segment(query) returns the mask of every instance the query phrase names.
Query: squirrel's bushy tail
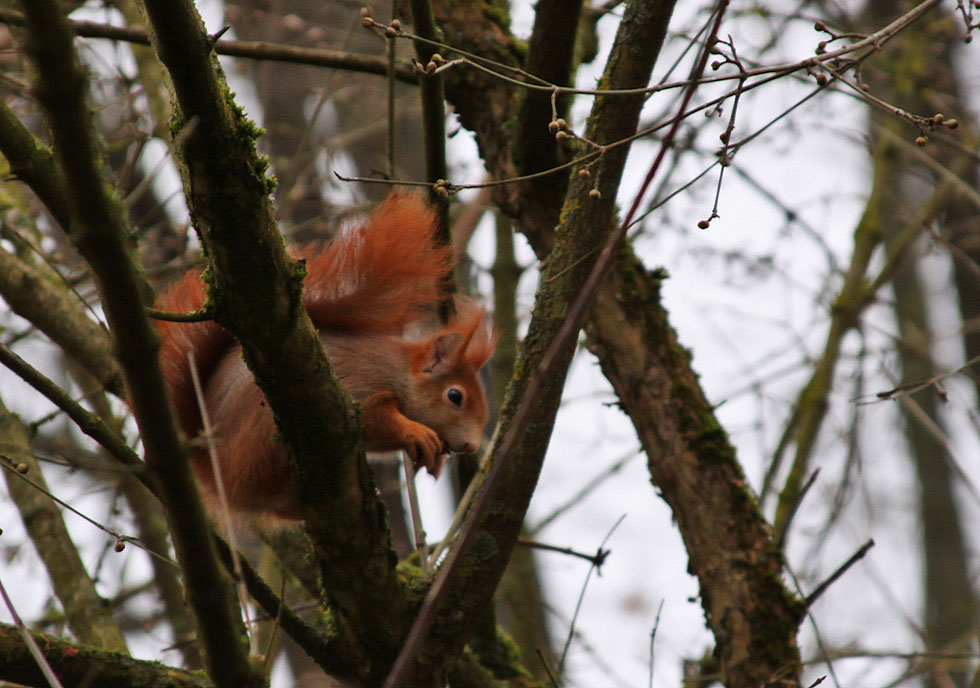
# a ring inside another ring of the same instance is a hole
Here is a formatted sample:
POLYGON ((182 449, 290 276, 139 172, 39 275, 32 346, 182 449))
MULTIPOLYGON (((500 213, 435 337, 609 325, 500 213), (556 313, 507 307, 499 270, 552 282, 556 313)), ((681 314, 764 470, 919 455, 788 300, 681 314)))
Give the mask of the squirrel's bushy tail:
MULTIPOLYGON (((435 213, 422 199, 411 195, 393 194, 359 226, 342 230, 330 244, 306 246, 295 255, 306 260, 307 276, 304 282, 304 302, 312 320, 318 328, 337 332, 401 334, 407 325, 425 317, 443 295, 443 281, 451 268, 451 248, 440 245, 436 237, 435 213)), ((219 359, 234 343, 232 337, 213 321, 186 323, 159 321, 157 325, 161 336, 161 363, 182 429, 189 436, 195 436, 201 429, 201 419, 193 388, 188 354, 192 355, 201 379, 207 381, 219 359)), ((198 271, 188 273, 157 300, 157 307, 166 311, 187 312, 201 308, 206 300, 206 289, 198 271)))
POLYGON ((400 334, 406 325, 420 319, 442 297, 444 280, 452 265, 451 248, 439 244, 434 211, 416 196, 393 194, 358 227, 342 230, 329 245, 304 247, 297 255, 307 261, 307 277, 304 283, 304 299, 311 318, 319 328, 340 331, 400 334))
MULTIPOLYGON (((212 320, 191 323, 162 321, 156 323, 161 338, 160 359, 162 371, 169 387, 180 427, 191 438, 201 430, 201 419, 192 380, 189 356, 193 357, 200 379, 206 382, 221 355, 235 342, 230 334, 212 320)), ((158 298, 155 306, 162 310, 184 313, 194 311, 202 307, 206 300, 206 289, 198 269, 187 273, 158 298)))

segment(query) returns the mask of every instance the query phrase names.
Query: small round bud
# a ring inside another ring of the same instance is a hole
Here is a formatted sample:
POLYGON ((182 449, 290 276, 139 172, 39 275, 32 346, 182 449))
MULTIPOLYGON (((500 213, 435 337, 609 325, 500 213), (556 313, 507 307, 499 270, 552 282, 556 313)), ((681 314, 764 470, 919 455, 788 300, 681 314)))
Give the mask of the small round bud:
POLYGON ((589 191, 589 194, 590 198, 598 200, 599 199, 601 199, 602 195, 601 193, 598 189, 594 188, 589 191))
POLYGON ((444 199, 449 197, 449 193, 448 189, 444 186, 436 186, 434 189, 434 193, 439 197, 444 199))
POLYGON ((963 42, 966 44, 972 43, 973 37, 971 33, 966 33, 963 37, 963 42))
POLYGON ((361 20, 361 25, 365 28, 370 29, 374 27, 374 20, 369 16, 363 16, 361 20))
POLYGON ((397 31, 401 31, 402 25, 399 19, 395 18, 390 21, 389 26, 397 31))
POLYGON ((437 67, 436 62, 431 60, 425 65, 425 71, 427 74, 431 74, 435 73, 437 67))
POLYGON ((392 39, 398 37, 398 31, 390 26, 385 29, 384 34, 386 38, 392 39))
POLYGON ((826 52, 827 42, 825 41, 820 41, 817 45, 816 50, 817 54, 822 54, 826 52))
POLYGON ((549 131, 554 134, 560 131, 561 127, 557 120, 552 120, 548 126, 549 131))
POLYGON ((559 142, 562 142, 572 137, 566 132, 564 131, 558 131, 555 135, 556 140, 559 142))
POLYGON ((826 74, 821 73, 816 75, 816 80, 819 86, 824 86, 827 84, 828 80, 826 74))
POLYGON ((826 31, 826 25, 821 21, 817 21, 814 25, 814 29, 821 32, 826 31))
POLYGON ((362 18, 369 17, 371 16, 371 9, 365 6, 360 8, 359 13, 362 18))
POLYGON ((943 123, 949 129, 956 129, 958 126, 958 120, 954 118, 950 118, 943 123))
POLYGON ((431 60, 437 64, 440 65, 446 64, 447 60, 438 52, 431 55, 431 60))
POLYGON ((719 159, 719 164, 723 167, 727 167, 731 165, 731 158, 728 156, 724 156, 719 159))
POLYGON ((923 147, 927 144, 928 140, 927 136, 923 135, 919 135, 915 140, 916 146, 923 147))
POLYGON ((730 139, 730 136, 731 132, 726 130, 719 135, 720 140, 724 143, 728 143, 730 139))
POLYGON ((934 125, 939 125, 943 123, 945 119, 944 115, 941 113, 937 113, 931 118, 934 125))
POLYGON ((587 169, 582 168, 578 172, 578 176, 583 179, 592 177, 591 176, 591 172, 587 169))
POLYGON ((29 466, 25 463, 21 462, 16 464, 15 469, 19 474, 25 474, 29 472, 29 466))
POLYGON ((715 60, 711 64, 711 69, 715 71, 716 71, 721 67, 723 63, 720 61, 715 60))
POLYGON ((290 13, 281 18, 281 25, 288 30, 297 32, 301 31, 305 28, 306 23, 302 18, 295 14, 290 13))
POLYGON ((125 541, 122 539, 118 539, 114 545, 114 552, 122 552, 125 548, 125 541))
POLYGON ((697 223, 698 228, 702 229, 703 230, 708 228, 710 224, 709 220, 703 219, 697 223))

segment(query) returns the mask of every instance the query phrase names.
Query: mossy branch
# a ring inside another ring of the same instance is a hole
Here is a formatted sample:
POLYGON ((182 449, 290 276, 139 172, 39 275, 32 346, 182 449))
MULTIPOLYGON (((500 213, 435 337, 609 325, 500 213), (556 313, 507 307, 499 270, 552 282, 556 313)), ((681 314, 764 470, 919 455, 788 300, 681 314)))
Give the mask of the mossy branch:
POLYGON ((12 174, 27 184, 45 205, 59 224, 67 230, 70 222, 70 215, 66 181, 51 149, 38 139, 24 126, 6 103, 0 102, 0 150, 7 159, 12 174))
MULTIPOLYGON (((748 487, 732 448, 702 392, 687 352, 679 345, 660 301, 658 274, 647 272, 628 246, 621 248, 618 263, 601 287, 586 326, 588 347, 596 356, 633 423, 649 461, 652 480, 672 508, 701 587, 702 599, 726 674, 739 677, 739 685, 757 685, 781 677, 784 671, 794 674, 800 658, 794 641, 802 607, 781 584, 782 557, 748 487), (720 532, 718 524, 739 524, 739 536, 734 540, 728 527, 720 532), (739 620, 736 634, 723 627, 722 619, 739 620), (747 560, 746 551, 765 552, 764 556, 747 560), (768 642, 753 642, 750 638, 764 636, 768 642), (746 618, 745 609, 760 610, 746 618)), ((447 93, 464 126, 475 131, 482 155, 494 178, 515 178, 514 153, 506 126, 516 116, 514 88, 481 76, 463 75, 447 72, 447 93)), ((514 218, 539 257, 547 256, 553 244, 556 210, 521 186, 495 188, 494 201, 514 218)), ((509 37, 498 37, 503 28, 483 16, 460 16, 441 13, 446 31, 462 49, 503 62, 516 61, 499 47, 509 44, 509 37)), ((658 32, 645 35, 641 41, 654 41, 667 30, 664 20, 658 32)), ((651 2, 644 11, 662 11, 668 4, 651 2)))
MULTIPOLYGON (((101 688, 131 688, 135 686, 167 686, 171 688, 212 688, 214 684, 202 675, 168 667, 157 662, 133 659, 125 655, 78 645, 50 635, 32 632, 33 636, 48 662, 65 686, 97 685, 101 688)), ((19 685, 45 687, 50 686, 23 640, 20 629, 6 624, 0 624, 0 654, 4 657, 3 678, 19 685)))
MULTIPOLYGON (((149 21, 151 41, 169 73, 176 99, 174 128, 191 216, 211 262, 210 282, 215 318, 240 341, 245 359, 274 412, 278 426, 295 462, 294 483, 317 555, 327 599, 339 622, 357 639, 381 654, 392 651, 370 639, 397 635, 405 599, 395 568, 382 504, 376 494, 360 442, 360 422, 346 392, 339 386, 301 301, 302 267, 286 254, 270 198, 273 183, 266 175, 267 161, 256 154, 255 141, 260 133, 234 104, 212 52, 212 43, 190 1, 147 0, 144 5, 149 21)), ((381 661, 359 665, 356 670, 377 671, 381 661)))
POLYGON ((126 240, 128 233, 122 208, 105 185, 92 128, 91 115, 85 99, 87 79, 74 54, 72 33, 59 3, 54 0, 32 0, 25 5, 28 31, 28 49, 38 69, 35 93, 51 129, 56 156, 65 175, 69 202, 71 239, 91 267, 126 382, 134 415, 141 430, 148 465, 159 480, 160 492, 170 520, 176 552, 186 577, 188 598, 196 616, 200 638, 204 645, 210 677, 220 686, 261 685, 249 665, 236 614, 234 597, 226 575, 218 564, 208 536, 209 529, 189 471, 186 455, 178 437, 157 359, 158 338, 144 315, 144 298, 149 294, 126 240))
POLYGON ((89 318, 78 300, 63 285, 59 286, 37 269, 15 255, 0 248, 0 295, 13 311, 33 324, 79 364, 108 391, 119 397, 124 396, 124 381, 117 362, 112 356, 110 337, 103 327, 89 318))
MULTIPOLYGON (((561 395, 567 370, 573 356, 584 311, 570 310, 598 257, 594 247, 606 244, 611 233, 616 195, 628 152, 624 146, 606 155, 596 164, 604 181, 602 198, 589 197, 590 183, 580 179, 572 184, 565 202, 557 241, 543 272, 527 334, 506 399, 482 485, 462 531, 437 576, 409 636, 387 680, 387 687, 416 685, 436 658, 456 655, 491 598, 518 537, 530 499, 537 484, 561 395)), ((625 11, 603 81, 614 88, 631 88, 648 81, 662 43, 648 40, 650 35, 664 35, 670 13, 653 12, 646 3, 632 3, 625 11)), ((620 98, 613 109, 602 96, 596 100, 589 122, 589 137, 613 141, 636 130, 644 98, 620 98)))
POLYGON ((46 490, 44 475, 30 448, 30 440, 27 430, 18 418, 7 410, 0 399, 0 461, 6 463, 3 472, 10 495, 16 505, 36 551, 44 565, 72 632, 83 643, 110 652, 129 653, 121 630, 113 620, 110 608, 98 594, 66 527, 58 506, 37 485, 46 490), (32 484, 24 481, 22 471, 30 474, 32 484), (17 466, 16 474, 9 470, 12 464, 17 466))

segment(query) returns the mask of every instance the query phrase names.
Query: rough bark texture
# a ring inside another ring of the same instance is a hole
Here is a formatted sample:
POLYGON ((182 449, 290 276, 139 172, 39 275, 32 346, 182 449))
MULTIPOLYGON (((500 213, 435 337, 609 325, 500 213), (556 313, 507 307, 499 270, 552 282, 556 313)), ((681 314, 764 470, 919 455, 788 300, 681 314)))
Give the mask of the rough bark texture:
MULTIPOLYGON (((136 686, 167 686, 171 688, 213 688, 213 683, 202 675, 165 666, 160 663, 134 659, 122 654, 99 650, 49 635, 31 632, 45 659, 65 686, 97 685, 101 688, 132 688, 136 686)), ((4 678, 19 685, 46 688, 50 685, 27 648, 19 628, 0 623, 0 662, 4 678)))
MULTIPOLYGON (((488 604, 513 548, 538 479, 564 383, 564 377, 576 344, 574 337, 559 342, 559 349, 551 346, 569 313, 569 309, 597 258, 596 247, 605 245, 613 222, 614 204, 629 147, 625 146, 609 150, 595 166, 603 196, 590 198, 591 180, 575 179, 565 200, 557 241, 544 268, 529 327, 501 416, 502 421, 487 469, 488 477, 481 490, 468 526, 437 578, 427 604, 435 610, 430 633, 421 637, 415 650, 407 658, 404 672, 396 665, 393 675, 398 685, 414 685, 440 663, 441 651, 458 652, 488 604), (521 441, 508 444, 517 417, 527 423, 519 430, 521 441), (537 386, 532 405, 526 406, 524 397, 532 388, 532 378, 537 386), (547 355, 553 357, 553 366, 547 376, 541 370, 547 355)), ((631 88, 648 83, 661 43, 649 36, 663 36, 673 5, 637 2, 627 7, 602 82, 613 88, 631 88)), ((591 140, 616 141, 635 132, 644 100, 641 94, 623 98, 597 97, 586 134, 591 140)))
MULTIPOLYGON (((646 271, 628 248, 622 248, 617 267, 601 287, 586 325, 589 347, 595 354, 635 427, 648 457, 652 482, 672 508, 689 554, 691 572, 698 577, 706 619, 715 636, 725 684, 750 688, 796 680, 800 667, 795 635, 803 612, 802 603, 787 591, 781 580, 782 556, 744 478, 731 445, 703 395, 685 350, 678 344, 659 300, 659 275, 646 271)), ((513 160, 530 158, 531 152, 514 153, 504 125, 515 114, 513 89, 465 72, 447 83, 447 94, 459 113, 461 123, 475 131, 482 155, 493 176, 502 178, 518 174, 513 160), (479 87, 482 100, 469 97, 479 87)), ((557 213, 527 185, 516 185, 495 193, 494 201, 514 217, 540 257, 547 255, 552 247, 557 213)), ((502 29, 482 16, 459 16, 459 5, 452 10, 440 6, 444 30, 463 49, 501 60, 502 29)), ((643 38, 654 43, 663 35, 670 12, 670 3, 652 3, 643 10, 663 13, 659 29, 643 38)), ((543 120, 538 138, 526 146, 555 146, 543 120)), ((609 110, 622 106, 622 100, 607 99, 609 110)), ((603 144, 612 140, 587 134, 589 138, 603 144)))
MULTIPOLYGON (((240 638, 232 590, 214 555, 204 514, 174 425, 157 359, 158 341, 145 316, 143 298, 150 295, 126 238, 127 230, 120 202, 103 186, 103 173, 86 98, 86 75, 77 60, 72 43, 73 36, 58 4, 52 0, 35 0, 25 6, 28 29, 27 48, 38 70, 34 91, 52 133, 56 158, 64 171, 68 195, 72 242, 91 267, 135 416, 140 427, 148 465, 158 478, 172 528, 176 552, 188 581, 188 597, 196 617, 199 635, 205 646, 209 673, 217 685, 238 686, 258 685, 259 679, 248 664, 246 649, 240 638)), ((184 18, 197 15, 173 15, 184 18)))

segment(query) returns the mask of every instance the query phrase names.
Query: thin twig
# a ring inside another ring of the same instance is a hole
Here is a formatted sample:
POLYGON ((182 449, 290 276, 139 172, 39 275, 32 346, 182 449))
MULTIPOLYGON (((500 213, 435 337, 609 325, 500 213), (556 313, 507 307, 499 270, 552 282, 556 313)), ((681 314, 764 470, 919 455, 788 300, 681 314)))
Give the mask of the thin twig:
POLYGON ((251 632, 251 624, 247 591, 244 581, 237 540, 220 462, 218 458, 213 428, 205 399, 204 392, 193 351, 187 351, 187 358, 196 402, 201 420, 203 434, 215 482, 215 490, 219 502, 223 529, 230 546, 232 566, 236 589, 245 620, 246 632, 251 632))
MULTIPOLYGON (((599 564, 594 561, 590 567, 582 586, 569 627, 568 633, 560 658, 558 666, 558 675, 562 674, 564 665, 570 645, 574 637, 576 621, 582 605, 587 587, 593 572, 598 572, 599 568, 599 564)), ((605 544, 625 518, 627 514, 623 514, 617 520, 599 545, 598 551, 602 552, 605 544)))
POLYGON ((956 368, 952 370, 938 374, 928 379, 904 384, 893 388, 875 393, 875 399, 870 401, 866 400, 857 402, 863 404, 875 403, 893 399, 897 396, 909 395, 919 391, 928 387, 938 386, 938 383, 944 380, 968 369, 975 364, 980 362, 980 355, 977 355, 956 368))
POLYGON ((114 432, 95 414, 84 408, 63 389, 29 364, 4 344, 0 343, 0 363, 9 369, 68 415, 76 424, 80 430, 94 440, 120 462, 131 469, 134 475, 153 491, 153 480, 140 457, 131 449, 119 435, 114 432))
POLYGON ((661 599, 656 615, 653 627, 651 631, 650 638, 649 652, 650 654, 650 663, 648 688, 653 688, 655 663, 655 644, 656 636, 659 626, 661 615, 665 600, 661 599))
POLYGON ((533 536, 552 523, 560 516, 580 502, 600 485, 621 470, 626 463, 632 459, 642 454, 636 450, 632 450, 606 468, 598 475, 588 482, 563 504, 552 510, 550 514, 534 525, 529 529, 529 533, 533 536))
POLYGON ((427 553, 426 536, 422 522, 415 482, 415 471, 410 458, 406 452, 401 452, 405 471, 406 487, 413 530, 413 541, 419 557, 420 566, 424 575, 428 576, 430 572, 430 562, 427 553))
POLYGON ((16 626, 20 632, 34 659, 51 688, 63 688, 60 681, 29 631, 16 611, 8 595, 5 587, 0 579, 0 593, 9 612, 16 626))
POLYGON ((598 549, 595 554, 587 554, 565 547, 561 547, 524 539, 518 539, 517 544, 525 547, 564 554, 583 559, 590 562, 598 569, 604 564, 606 559, 610 553, 610 550, 598 549))
POLYGON ((864 557, 869 550, 873 547, 875 543, 873 539, 869 539, 866 543, 859 548, 856 552, 829 577, 805 598, 805 607, 810 608, 817 599, 838 579, 852 566, 858 561, 864 557))
POLYGON ((535 648, 535 651, 540 660, 543 667, 553 688, 559 688, 558 682, 541 649, 542 648, 535 648))
POLYGON ((812 473, 803 486, 798 494, 782 528, 779 533, 777 544, 777 549, 781 551, 785 550, 786 539, 793 519, 796 514, 806 495, 815 482, 820 472, 820 468, 816 468, 812 473))
MULTIPOLYGON (((373 56, 333 50, 306 48, 283 44, 259 41, 219 40, 212 45, 217 54, 230 56, 333 68, 384 76, 388 70, 387 59, 373 56)), ((78 37, 100 38, 142 45, 151 45, 146 31, 140 28, 126 28, 79 20, 69 20, 69 26, 78 37)), ((417 74, 407 62, 396 65, 396 75, 399 81, 414 84, 418 81, 417 74)), ((17 26, 24 26, 24 14, 8 10, 0 10, 0 23, 17 26)))
POLYGON ((19 471, 10 457, 0 453, 0 466, 28 484, 51 500, 114 538, 118 548, 119 543, 132 543, 152 556, 178 569, 178 564, 164 555, 146 547, 137 537, 125 535, 108 527, 77 509, 19 471))
MULTIPOLYGON (((460 55, 461 59, 453 60, 438 68, 437 72, 465 63, 502 80, 525 89, 543 91, 560 95, 569 94, 610 96, 623 95, 650 94, 665 90, 690 87, 695 82, 703 84, 742 79, 748 77, 777 73, 782 74, 812 67, 815 63, 815 57, 806 58, 798 62, 784 63, 756 68, 735 74, 693 79, 658 84, 654 86, 620 89, 582 89, 557 85, 517 68, 460 49, 456 47, 399 30, 395 34, 400 38, 421 42, 460 55), (502 70, 516 75, 512 78, 495 70, 502 70)), ((837 50, 824 52, 818 56, 820 63, 856 54, 855 60, 862 59, 882 46, 905 28, 939 4, 941 0, 925 0, 881 29, 837 50)), ((375 22, 375 28, 387 30, 388 26, 375 22)))

